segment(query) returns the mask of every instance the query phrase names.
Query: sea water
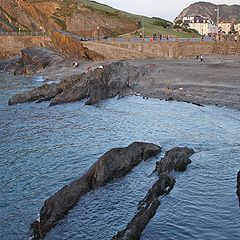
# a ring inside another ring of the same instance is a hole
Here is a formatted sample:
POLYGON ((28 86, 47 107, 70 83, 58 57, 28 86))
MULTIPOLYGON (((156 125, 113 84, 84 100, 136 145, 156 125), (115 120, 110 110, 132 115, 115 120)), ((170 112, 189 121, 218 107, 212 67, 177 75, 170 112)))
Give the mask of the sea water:
POLYGON ((118 99, 110 99, 93 106, 85 106, 84 101, 48 107, 49 102, 20 104, 8 107, 8 99, 15 94, 26 91, 42 84, 39 77, 24 78, 16 77, 1 73, 0 78, 0 239, 4 240, 27 239, 31 236, 30 225, 36 219, 45 200, 65 185, 83 175, 92 164, 104 153, 113 147, 124 147, 135 141, 144 141, 158 144, 163 147, 162 153, 146 162, 142 163, 125 176, 93 191, 82 197, 79 202, 58 225, 47 234, 46 239, 69 239, 84 240, 109 239, 120 230, 124 228, 134 215, 137 209, 137 205, 158 177, 152 173, 156 163, 163 156, 164 152, 175 146, 186 146, 194 148, 196 152, 191 158, 192 162, 186 172, 174 174, 176 178, 176 185, 169 195, 162 199, 160 207, 143 232, 141 239, 145 240, 170 239, 225 239, 238 240, 240 235, 240 210, 236 193, 236 176, 240 166, 240 111, 210 106, 201 107, 185 103, 160 101, 156 99, 144 99, 135 96, 118 99))

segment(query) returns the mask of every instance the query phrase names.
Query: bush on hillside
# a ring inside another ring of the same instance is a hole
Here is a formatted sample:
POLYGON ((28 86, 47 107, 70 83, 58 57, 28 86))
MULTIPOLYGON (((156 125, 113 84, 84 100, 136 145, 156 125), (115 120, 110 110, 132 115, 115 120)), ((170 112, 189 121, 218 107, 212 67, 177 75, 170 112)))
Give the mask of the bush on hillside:
POLYGON ((171 26, 167 21, 161 20, 155 20, 153 23, 153 25, 161 26, 165 28, 170 28, 171 26))

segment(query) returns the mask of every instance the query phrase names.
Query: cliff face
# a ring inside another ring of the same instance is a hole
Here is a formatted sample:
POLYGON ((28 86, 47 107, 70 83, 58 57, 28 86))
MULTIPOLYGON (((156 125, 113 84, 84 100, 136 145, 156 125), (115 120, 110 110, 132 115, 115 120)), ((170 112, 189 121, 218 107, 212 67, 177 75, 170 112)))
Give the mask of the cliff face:
POLYGON ((219 5, 213 4, 209 2, 199 2, 192 4, 183 10, 176 18, 174 21, 180 20, 184 17, 194 15, 201 15, 205 17, 210 17, 215 23, 217 20, 217 15, 215 9, 219 8, 219 13, 220 21, 225 21, 235 23, 238 21, 240 22, 240 5, 230 5, 232 6, 226 5, 219 5))
POLYGON ((99 27, 99 35, 109 35, 120 34, 136 30, 138 28, 137 23, 124 13, 122 12, 107 6, 86 0, 18 0, 1 0, 0 13, 0 29, 7 31, 20 31, 32 31, 38 31, 42 32, 54 30, 64 30, 74 32, 89 37, 97 35, 97 27, 99 27))

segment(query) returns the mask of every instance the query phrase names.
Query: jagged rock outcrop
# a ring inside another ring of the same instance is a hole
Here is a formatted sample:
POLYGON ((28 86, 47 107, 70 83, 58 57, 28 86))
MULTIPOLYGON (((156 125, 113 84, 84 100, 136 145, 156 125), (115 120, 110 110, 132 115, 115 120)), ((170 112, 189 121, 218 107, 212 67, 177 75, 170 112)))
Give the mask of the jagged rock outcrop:
POLYGON ((126 227, 124 230, 118 232, 112 239, 115 240, 139 240, 144 229, 150 220, 155 214, 160 204, 160 202, 158 198, 159 196, 168 194, 173 188, 175 183, 175 179, 171 176, 166 174, 172 171, 186 171, 187 165, 191 162, 189 158, 195 151, 186 147, 184 148, 176 147, 166 152, 164 158, 161 159, 160 163, 157 163, 157 171, 159 176, 158 180, 154 183, 152 187, 148 192, 144 199, 139 203, 138 209, 136 214, 126 227))
POLYGON ((128 95, 132 93, 132 83, 138 81, 145 73, 138 68, 134 66, 132 66, 128 63, 120 61, 121 62, 114 62, 110 64, 82 74, 78 76, 73 76, 69 78, 62 80, 59 84, 45 85, 41 87, 36 88, 32 91, 17 95, 12 97, 9 101, 9 105, 12 105, 31 101, 35 101, 43 99, 51 99, 50 106, 63 103, 78 101, 82 99, 88 98, 86 104, 92 105, 99 101, 119 95, 119 96, 128 95), (51 92, 51 95, 48 93, 51 92))
POLYGON ((124 148, 114 148, 102 155, 83 176, 64 187, 45 201, 40 213, 40 221, 36 221, 31 225, 34 229, 34 239, 40 239, 44 237, 48 231, 56 225, 58 221, 64 217, 71 208, 73 208, 82 196, 94 188, 102 186, 114 178, 118 178, 123 176, 143 160, 146 160, 156 155, 161 151, 161 147, 151 143, 135 142, 124 148))
MULTIPOLYGON (((14 71, 15 66, 17 62, 18 62, 20 58, 18 57, 12 57, 12 58, 4 60, 0 60, 0 71, 12 71, 10 72, 14 71)), ((1 59, 1 55, 0 57, 1 59)))
POLYGON ((54 83, 52 84, 44 84, 44 85, 33 90, 22 94, 18 94, 9 99, 8 104, 10 105, 14 105, 19 103, 23 103, 35 101, 41 102, 39 101, 48 101, 52 98, 58 94, 62 92, 62 90, 59 86, 58 84, 54 83))
POLYGON ((51 46, 58 51, 59 51, 63 54, 71 57, 75 57, 83 59, 91 60, 96 61, 101 61, 105 60, 105 57, 99 53, 95 51, 93 51, 84 46, 83 45, 79 38, 80 38, 78 35, 70 33, 58 32, 53 32, 50 37, 51 37, 51 46))
POLYGON ((137 212, 133 219, 132 219, 124 230, 118 232, 112 239, 115 240, 136 240, 140 239, 140 237, 144 229, 150 220, 155 214, 160 204, 158 197, 162 195, 168 194, 172 189, 173 188, 175 183, 175 179, 173 177, 163 173, 163 174, 160 175, 158 180, 154 183, 151 189, 150 189, 145 197, 139 204, 137 212))
POLYGON ((29 48, 26 48, 21 50, 21 57, 17 63, 16 62, 14 74, 16 75, 20 75, 25 74, 30 75, 34 74, 38 71, 42 70, 48 66, 52 65, 57 64, 62 61, 63 61, 64 57, 54 51, 47 48, 39 47, 33 47, 29 48))
POLYGON ((237 191, 236 192, 239 199, 239 207, 240 205, 240 171, 238 171, 237 178, 237 191))
POLYGON ((187 167, 188 164, 191 163, 190 156, 195 152, 194 150, 187 147, 176 147, 166 152, 164 158, 162 158, 160 162, 157 162, 156 167, 156 169, 155 169, 158 174, 165 172, 167 173, 173 171, 185 171, 187 167))

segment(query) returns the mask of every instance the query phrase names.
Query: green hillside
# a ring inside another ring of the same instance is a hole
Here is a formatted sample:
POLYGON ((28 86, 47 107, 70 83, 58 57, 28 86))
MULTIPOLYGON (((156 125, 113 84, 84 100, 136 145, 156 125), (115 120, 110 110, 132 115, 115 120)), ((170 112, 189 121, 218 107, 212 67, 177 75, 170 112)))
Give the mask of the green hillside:
POLYGON ((144 31, 145 36, 151 36, 155 33, 156 34, 160 33, 164 36, 169 35, 174 37, 181 38, 198 37, 199 35, 193 32, 192 33, 181 31, 177 31, 174 27, 173 23, 170 22, 166 20, 158 18, 159 19, 160 19, 163 24, 160 26, 156 24, 157 20, 156 18, 152 18, 122 11, 111 7, 104 4, 98 3, 94 1, 84 0, 76 0, 79 4, 83 4, 97 11, 103 11, 117 16, 118 15, 126 15, 131 19, 135 21, 139 26, 138 30, 136 31, 130 32, 126 34, 120 35, 122 37, 138 37, 140 33, 140 32, 144 31))

